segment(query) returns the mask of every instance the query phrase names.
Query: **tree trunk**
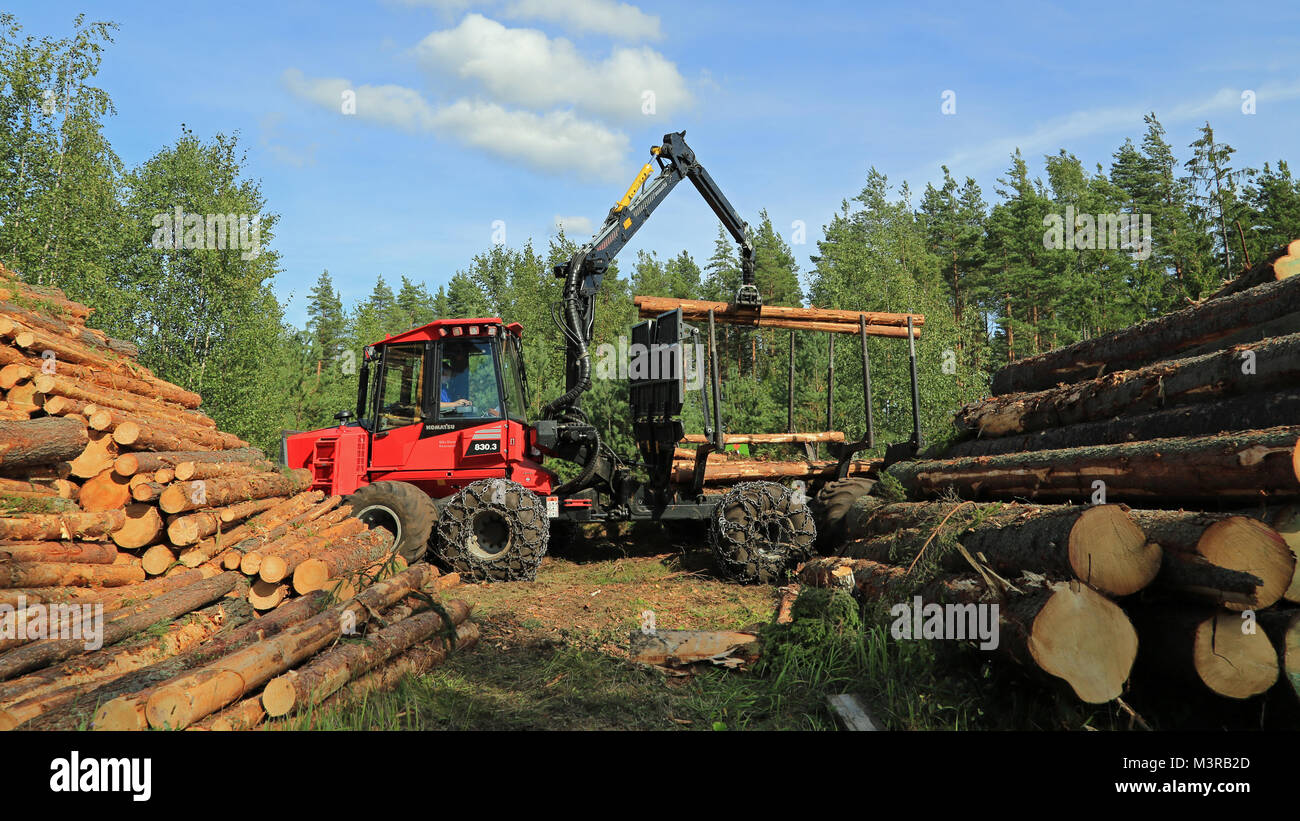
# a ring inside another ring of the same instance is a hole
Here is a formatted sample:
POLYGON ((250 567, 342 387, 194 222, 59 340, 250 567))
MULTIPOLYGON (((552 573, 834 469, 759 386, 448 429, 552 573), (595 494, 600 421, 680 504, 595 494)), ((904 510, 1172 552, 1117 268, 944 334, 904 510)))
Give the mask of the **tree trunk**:
POLYGON ((897 463, 887 470, 912 494, 935 497, 950 488, 965 498, 1059 500, 1088 501, 1103 487, 1107 501, 1193 501, 1218 503, 1233 500, 1254 500, 1270 494, 1280 499, 1300 496, 1300 460, 1296 448, 1300 427, 1292 426, 1207 436, 1162 439, 1135 443, 959 459, 897 463))
POLYGON ((30 587, 119 587, 145 581, 144 571, 134 566, 114 564, 110 565, 81 563, 12 561, 0 564, 0 588, 30 587))
MULTIPOLYGON (((1011 581, 1020 591, 1007 591, 1005 601, 999 604, 998 650, 1018 661, 1067 682, 1078 698, 1087 703, 1104 703, 1120 696, 1137 653, 1137 635, 1121 608, 1077 580, 1055 582, 1027 577, 1011 581)), ((998 600, 975 573, 944 577, 921 587, 919 593, 906 569, 868 560, 824 558, 806 562, 798 577, 805 584, 824 586, 833 568, 846 565, 853 569, 853 584, 864 595, 903 602, 910 610, 890 627, 895 638, 923 638, 936 626, 943 625, 945 633, 957 626, 967 637, 974 631, 964 631, 966 620, 974 616, 972 605, 990 605, 998 600), (922 636, 913 636, 914 624, 922 627, 922 636), (952 606, 967 605, 965 610, 952 606)))
MULTIPOLYGON (((1191 358, 1161 362, 1133 371, 1117 372, 1092 380, 1033 393, 1002 396, 967 405, 957 413, 954 423, 959 430, 978 433, 983 439, 1055 428, 1158 410, 1173 405, 1204 403, 1235 394, 1260 392, 1291 387, 1300 382, 1300 334, 1191 358)), ((1232 418, 1223 420, 1241 429, 1232 418)))
POLYGON ((253 473, 269 472, 275 470, 276 466, 268 461, 240 462, 203 462, 185 461, 177 464, 173 475, 174 479, 183 481, 243 476, 253 473))
POLYGON ((996 395, 1049 389, 1061 382, 1070 383, 1095 378, 1105 373, 1133 369, 1178 356, 1182 351, 1209 343, 1245 329, 1300 310, 1300 277, 1292 277, 1286 280, 1265 285, 1222 298, 1204 301, 1179 311, 1112 333, 1086 340, 1045 354, 1016 361, 1005 366, 993 377, 992 392, 996 395))
POLYGON ((0 562, 54 562, 100 564, 112 564, 117 558, 118 552, 112 543, 82 541, 64 541, 38 541, 0 544, 0 562))
MULTIPOLYGON (((340 644, 328 652, 322 653, 298 670, 293 670, 268 682, 262 694, 262 703, 269 716, 276 717, 318 705, 353 679, 400 654, 418 642, 425 640, 444 627, 443 619, 437 612, 429 611, 405 618, 380 630, 368 633, 364 643, 340 644)), ((460 600, 452 600, 445 605, 453 626, 458 626, 468 619, 472 606, 460 600)))
POLYGON ((176 468, 181 462, 208 463, 231 463, 264 462, 266 458, 264 453, 259 449, 250 447, 232 450, 216 451, 199 451, 132 453, 124 454, 118 458, 114 464, 115 471, 124 476, 130 476, 139 471, 156 471, 163 468, 176 468))
MULTIPOLYGON (((102 646, 109 646, 144 630, 161 621, 173 619, 209 604, 232 590, 239 578, 236 573, 224 573, 162 595, 142 605, 115 614, 103 622, 102 646)), ((83 655, 88 652, 85 639, 80 638, 67 639, 47 639, 14 649, 0 657, 0 680, 6 680, 29 671, 46 667, 75 655, 83 655)))
POLYGON ((270 679, 315 654, 338 638, 345 623, 359 625, 367 621, 372 613, 389 606, 413 591, 421 589, 430 577, 431 566, 421 563, 386 581, 377 583, 361 593, 353 602, 337 606, 270 639, 234 653, 160 688, 148 698, 146 716, 151 727, 182 729, 249 694, 270 679))
POLYGON ((121 510, 88 513, 32 514, 0 518, 0 541, 40 541, 103 537, 122 526, 126 517, 121 510))
POLYGON ((305 469, 297 469, 288 474, 270 473, 224 479, 202 480, 176 484, 168 488, 159 498, 159 506, 166 514, 194 510, 202 507, 226 505, 239 501, 295 494, 309 487, 312 479, 311 472, 305 469))
POLYGON ((300 562, 294 569, 292 575, 292 585, 295 592, 302 594, 323 588, 328 581, 353 572, 366 569, 385 558, 390 552, 392 545, 391 535, 386 530, 374 529, 360 534, 354 539, 332 547, 300 562))
POLYGON ((180 561, 187 566, 195 566, 207 561, 228 548, 244 551, 252 547, 246 544, 250 539, 262 538, 287 527, 286 522, 308 521, 329 510, 340 502, 341 497, 333 497, 312 507, 315 502, 323 496, 322 491, 308 491, 294 496, 225 533, 219 533, 181 551, 180 561))
POLYGON ((949 571, 960 572, 971 568, 957 550, 945 549, 939 536, 948 535, 974 556, 982 556, 996 572, 1007 577, 1026 570, 1081 579, 1107 595, 1122 596, 1137 592, 1152 582, 1161 566, 1161 547, 1150 543, 1125 506, 1112 504, 1086 507, 1064 506, 1060 507, 994 503, 984 504, 935 502, 884 504, 861 517, 847 517, 848 537, 874 536, 879 538, 848 544, 840 551, 842 555, 899 563, 911 563, 923 547, 949 571), (909 535, 896 539, 887 538, 890 533, 909 535))
POLYGON ((941 457, 946 459, 1107 445, 1173 437, 1210 435, 1227 431, 1266 428, 1279 420, 1300 419, 1300 389, 1275 393, 1253 394, 1210 402, 1178 406, 1134 416, 1125 414, 1116 418, 994 438, 978 438, 956 443, 945 450, 941 457))
POLYGON ((169 522, 167 530, 169 539, 173 545, 180 546, 192 545, 203 539, 216 533, 225 525, 241 521, 253 515, 277 507, 289 499, 282 495, 262 499, 255 499, 189 515, 177 516, 169 522))
POLYGON ((1227 698, 1244 699, 1264 692, 1276 682, 1278 675, 1278 654, 1262 629, 1252 633, 1244 631, 1242 614, 1195 607, 1134 607, 1129 610, 1138 630, 1142 648, 1141 668, 1160 676, 1199 682, 1212 692, 1227 698))
POLYGON ((1264 260, 1256 264, 1249 270, 1230 281, 1207 298, 1211 300, 1228 296, 1292 276, 1300 271, 1300 240, 1294 240, 1286 246, 1275 251, 1264 260))
MULTIPOLYGON (((784 478, 802 478, 806 479, 833 478, 837 462, 830 460, 807 462, 734 459, 714 463, 706 462, 705 483, 784 478)), ((880 460, 854 460, 850 465, 848 476, 862 476, 874 474, 882 463, 880 460)), ((672 479, 678 483, 689 483, 693 481, 694 462, 674 461, 672 479)))
POLYGON ((38 419, 14 421, 0 421, 0 470, 11 471, 35 465, 72 460, 81 454, 88 444, 86 425, 83 419, 48 417, 38 419))
POLYGON ((1280 534, 1257 520, 1243 516, 1177 511, 1140 510, 1131 512, 1134 519, 1150 538, 1190 567, 1179 566, 1176 561, 1163 571, 1156 583, 1209 599, 1231 610, 1261 609, 1275 604, 1291 584, 1297 561, 1280 534), (1225 584, 1197 580, 1215 578, 1214 569, 1235 571, 1256 577, 1257 581, 1248 588, 1245 600, 1240 599, 1241 588, 1231 583, 1232 575, 1219 574, 1218 578, 1230 580, 1225 584))

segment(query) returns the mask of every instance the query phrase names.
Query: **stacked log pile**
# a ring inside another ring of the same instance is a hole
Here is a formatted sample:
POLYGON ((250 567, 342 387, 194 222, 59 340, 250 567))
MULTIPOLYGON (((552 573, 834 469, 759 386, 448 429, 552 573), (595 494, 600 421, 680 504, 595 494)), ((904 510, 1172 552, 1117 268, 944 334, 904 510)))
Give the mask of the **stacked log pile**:
POLYGON ((892 595, 918 590, 937 601, 1000 602, 1003 635, 1012 637, 1006 651, 1022 662, 1066 681, 1083 701, 1099 702, 1121 697, 1132 667, 1145 678, 1182 680, 1200 692, 1237 700, 1259 696, 1276 685, 1293 701, 1300 678, 1300 592, 1296 558, 1300 536, 1300 275, 1300 240, 1278 251, 1214 295, 1181 311, 1011 364, 995 374, 992 397, 963 407, 954 418, 960 437, 942 452, 888 467, 883 476, 900 484, 909 502, 860 498, 843 522, 850 539, 838 556, 815 560, 802 569, 804 581, 892 595))
POLYGON ((312 489, 309 471, 283 471, 246 442, 223 431, 200 409, 201 397, 161 379, 135 361, 136 348, 84 325, 91 311, 56 290, 26 285, 0 266, 0 727, 185 727, 256 693, 269 680, 326 662, 328 688, 314 682, 288 708, 313 705, 438 633, 443 647, 472 645, 476 632, 459 602, 441 606, 428 593, 457 583, 423 563, 409 567, 392 553, 392 534, 367 528, 340 499, 312 489), (342 635, 362 631, 371 621, 387 652, 328 662, 323 650, 342 635), (172 699, 209 698, 197 706, 159 708, 157 721, 144 710, 155 689, 172 699), (120 718, 125 700, 139 707, 135 721, 120 718), (182 675, 200 676, 215 695, 182 675))

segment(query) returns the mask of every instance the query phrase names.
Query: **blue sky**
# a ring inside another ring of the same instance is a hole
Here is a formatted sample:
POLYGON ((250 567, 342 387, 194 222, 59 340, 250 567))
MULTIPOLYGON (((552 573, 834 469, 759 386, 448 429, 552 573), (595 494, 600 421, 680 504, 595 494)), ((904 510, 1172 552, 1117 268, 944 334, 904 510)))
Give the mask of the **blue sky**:
MULTIPOLYGON (((329 269, 347 304, 365 297, 379 273, 393 285, 404 274, 435 289, 492 243, 493 222, 505 222, 507 244, 545 246, 559 216, 569 220, 569 235, 585 240, 667 130, 686 129, 688 141, 743 216, 753 224, 764 207, 788 240, 797 219, 807 225, 807 242, 793 247, 805 273, 822 227, 874 166, 918 195, 946 162, 956 177, 974 176, 989 199, 1016 146, 1042 176, 1042 156, 1066 147, 1090 168, 1109 159, 1126 136, 1141 139, 1143 112, 1156 110, 1181 158, 1206 118, 1237 151, 1238 166, 1300 159, 1300 4, 1277 2, 1233 6, 1195 2, 1120 5, 1015 3, 657 2, 640 6, 618 0, 380 0, 331 5, 300 2, 250 3, 229 0, 220 4, 92 3, 87 16, 119 23, 98 78, 118 107, 106 130, 123 161, 134 166, 177 138, 182 121, 201 137, 238 131, 271 210, 282 215, 275 242, 284 270, 276 283, 290 322, 303 323, 305 296, 322 269, 329 269), (355 92, 356 114, 343 114, 342 90, 355 92), (1256 114, 1242 113, 1244 90, 1255 91, 1256 114), (955 92, 956 113, 942 114, 943 91, 955 92), (654 112, 645 113, 646 90, 654 91, 654 112)), ((686 248, 702 263, 712 252, 718 222, 688 184, 667 200, 622 256, 625 268, 642 248, 669 257, 686 248)), ((50 0, 9 3, 29 35, 65 36, 81 6, 50 0)))

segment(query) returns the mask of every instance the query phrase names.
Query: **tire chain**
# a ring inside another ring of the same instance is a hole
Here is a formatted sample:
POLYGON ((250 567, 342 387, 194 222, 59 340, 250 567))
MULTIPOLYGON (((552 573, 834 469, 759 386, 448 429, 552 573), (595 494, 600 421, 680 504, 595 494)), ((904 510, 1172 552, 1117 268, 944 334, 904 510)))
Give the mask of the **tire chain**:
POLYGON ((535 579, 538 567, 547 550, 549 538, 549 522, 544 503, 538 495, 507 479, 483 479, 472 483, 445 501, 437 526, 439 554, 458 572, 471 578, 495 581, 531 581, 535 579), (462 549, 456 538, 460 523, 469 528, 474 514, 488 509, 496 511, 506 523, 510 533, 509 547, 499 559, 488 561, 462 549), (511 497, 515 499, 516 507, 509 505, 511 497), (454 553, 446 548, 455 544, 454 553))
POLYGON ((775 583, 783 580, 792 564, 805 560, 813 555, 816 538, 816 529, 811 512, 805 504, 794 499, 788 488, 772 482, 746 482, 736 486, 726 493, 713 511, 709 533, 710 545, 719 569, 723 574, 741 582, 775 583), (771 546, 768 536, 768 527, 776 523, 780 534, 778 543, 771 546), (738 508, 744 511, 743 521, 737 522, 726 517, 726 511, 738 508))

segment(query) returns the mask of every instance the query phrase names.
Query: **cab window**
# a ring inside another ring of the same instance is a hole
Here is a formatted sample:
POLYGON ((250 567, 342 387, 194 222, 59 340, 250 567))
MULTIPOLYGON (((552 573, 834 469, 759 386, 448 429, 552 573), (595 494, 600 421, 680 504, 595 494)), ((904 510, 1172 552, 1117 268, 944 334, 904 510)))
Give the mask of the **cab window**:
POLYGON ((378 387, 379 401, 377 430, 381 431, 416 423, 423 420, 422 406, 424 387, 424 357, 425 347, 423 343, 392 345, 385 350, 382 382, 378 387))
POLYGON ((501 401, 495 355, 491 341, 486 339, 466 339, 462 340, 445 340, 441 342, 438 398, 439 418, 444 420, 493 419, 501 417, 501 401))
POLYGON ((526 408, 523 381, 523 371, 518 342, 509 336, 501 340, 503 382, 505 390, 505 405, 510 418, 522 422, 526 420, 526 408))

